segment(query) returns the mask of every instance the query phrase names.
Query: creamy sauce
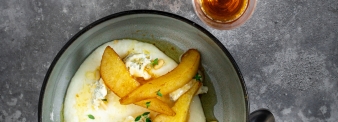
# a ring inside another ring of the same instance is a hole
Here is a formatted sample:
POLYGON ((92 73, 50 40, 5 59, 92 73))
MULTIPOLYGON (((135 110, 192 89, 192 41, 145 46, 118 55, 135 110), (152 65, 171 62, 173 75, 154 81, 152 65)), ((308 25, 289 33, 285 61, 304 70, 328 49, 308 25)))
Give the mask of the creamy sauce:
MULTIPOLYGON (((145 79, 152 77, 156 78, 167 73, 176 67, 177 63, 167 56, 153 45, 133 40, 116 40, 105 44, 96 49, 82 64, 72 79, 67 91, 66 97, 64 103, 64 118, 65 122, 80 122, 89 121, 106 122, 110 121, 117 122, 133 122, 135 117, 145 112, 150 112, 150 117, 154 117, 157 113, 133 104, 127 105, 121 105, 119 102, 119 97, 109 90, 107 90, 102 81, 98 72, 104 49, 108 46, 112 47, 119 56, 123 59, 125 58, 125 63, 131 62, 131 60, 144 58, 148 59, 142 62, 147 64, 147 65, 140 64, 141 68, 133 69, 139 76, 145 79), (157 69, 150 69, 146 71, 145 69, 151 60, 156 58, 161 59, 165 62, 161 68, 157 69), (92 119, 88 116, 92 116, 96 119, 92 119), (140 55, 132 55, 134 54, 142 54, 140 55), (130 59, 128 60, 127 55, 130 59), (130 57, 135 56, 137 57, 130 57)), ((201 105, 201 103, 198 96, 195 96, 190 107, 190 122, 205 122, 205 117, 201 105)), ((134 67, 136 65, 131 63, 130 67, 134 67)))

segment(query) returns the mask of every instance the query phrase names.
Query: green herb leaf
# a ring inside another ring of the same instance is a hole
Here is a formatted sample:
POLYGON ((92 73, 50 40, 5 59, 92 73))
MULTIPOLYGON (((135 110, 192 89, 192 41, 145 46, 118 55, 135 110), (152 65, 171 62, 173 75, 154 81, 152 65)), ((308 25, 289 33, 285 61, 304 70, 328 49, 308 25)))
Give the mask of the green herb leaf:
POLYGON ((146 116, 150 114, 150 112, 145 112, 141 115, 144 116, 146 116))
POLYGON ((146 107, 148 108, 149 107, 151 102, 149 101, 150 102, 146 102, 146 107))
POLYGON ((107 101, 107 99, 100 99, 103 101, 107 101))
MULTIPOLYGON (((134 121, 137 122, 142 121, 143 122, 144 120, 144 118, 146 122, 151 122, 151 119, 149 117, 150 112, 144 112, 143 114, 136 117, 134 121)), ((146 102, 149 103, 151 102, 146 102)))
POLYGON ((158 65, 158 58, 157 58, 151 62, 152 66, 158 65))
POLYGON ((87 116, 91 119, 95 119, 96 118, 92 115, 90 114, 87 116))
POLYGON ((151 122, 150 118, 146 118, 146 122, 151 122))
POLYGON ((135 118, 135 122, 139 121, 141 119, 141 115, 140 115, 135 118))
POLYGON ((201 81, 202 76, 197 73, 193 78, 194 79, 197 81, 201 81))
POLYGON ((159 89, 156 94, 161 97, 163 96, 161 92, 160 91, 159 89))

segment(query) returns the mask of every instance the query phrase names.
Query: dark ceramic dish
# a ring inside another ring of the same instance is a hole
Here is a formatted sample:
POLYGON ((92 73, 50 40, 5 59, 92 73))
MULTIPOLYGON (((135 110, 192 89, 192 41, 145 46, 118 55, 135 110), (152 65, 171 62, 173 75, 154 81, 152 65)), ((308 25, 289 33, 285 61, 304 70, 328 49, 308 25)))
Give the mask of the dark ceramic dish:
POLYGON ((209 87, 209 93, 200 96, 203 106, 204 111, 208 121, 217 120, 220 122, 243 122, 248 121, 248 98, 245 84, 239 69, 234 60, 222 43, 205 29, 191 21, 179 16, 169 13, 150 10, 134 10, 114 14, 103 18, 89 25, 76 34, 61 50, 57 55, 50 67, 46 75, 42 86, 39 103, 39 121, 43 122, 50 121, 62 121, 62 117, 63 103, 68 86, 73 76, 81 64, 91 52, 104 43, 116 39, 135 39, 152 43, 157 44, 159 48, 169 54, 174 52, 170 52, 165 45, 168 44, 172 45, 179 50, 185 50, 191 48, 195 48, 199 50, 201 54, 201 66, 204 68, 205 78, 204 84, 209 87))

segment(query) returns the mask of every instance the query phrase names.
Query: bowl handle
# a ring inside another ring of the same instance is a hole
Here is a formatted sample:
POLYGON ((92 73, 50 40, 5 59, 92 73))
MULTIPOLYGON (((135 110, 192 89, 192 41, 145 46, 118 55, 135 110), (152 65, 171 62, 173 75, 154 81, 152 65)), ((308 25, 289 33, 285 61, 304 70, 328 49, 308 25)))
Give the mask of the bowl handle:
POLYGON ((249 122, 275 122, 275 120, 273 114, 267 109, 260 109, 255 111, 251 113, 250 112, 249 118, 249 122))

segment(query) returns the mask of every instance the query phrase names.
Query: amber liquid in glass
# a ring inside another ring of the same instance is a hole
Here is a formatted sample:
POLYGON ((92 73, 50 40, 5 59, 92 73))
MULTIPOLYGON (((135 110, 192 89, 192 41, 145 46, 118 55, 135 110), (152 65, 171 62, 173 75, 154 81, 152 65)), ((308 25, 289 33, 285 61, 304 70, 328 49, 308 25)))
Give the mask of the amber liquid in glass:
POLYGON ((210 19, 216 22, 223 23, 227 23, 232 22, 238 19, 245 11, 248 5, 249 0, 201 0, 201 8, 204 14, 210 19))

